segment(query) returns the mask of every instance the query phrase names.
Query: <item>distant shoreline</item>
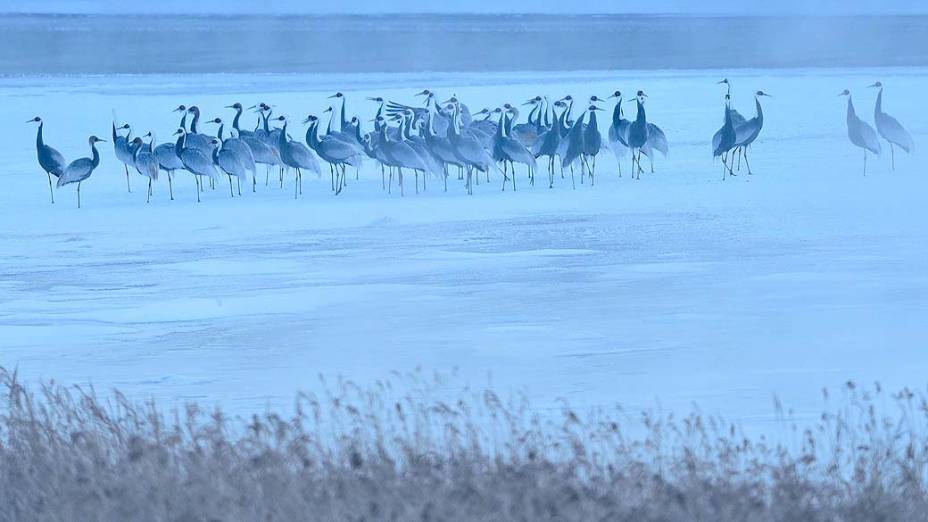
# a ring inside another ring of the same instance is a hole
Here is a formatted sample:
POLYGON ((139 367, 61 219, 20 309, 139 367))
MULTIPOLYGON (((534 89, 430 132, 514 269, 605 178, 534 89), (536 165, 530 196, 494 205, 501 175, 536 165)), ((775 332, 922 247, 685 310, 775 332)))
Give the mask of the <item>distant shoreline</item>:
POLYGON ((233 13, 221 15, 174 15, 0 14, 0 28, 6 39, 0 50, 0 74, 311 73, 565 71, 846 67, 899 67, 928 65, 928 16, 732 16, 656 14, 615 15, 479 14, 430 15, 426 14, 248 15, 233 13))

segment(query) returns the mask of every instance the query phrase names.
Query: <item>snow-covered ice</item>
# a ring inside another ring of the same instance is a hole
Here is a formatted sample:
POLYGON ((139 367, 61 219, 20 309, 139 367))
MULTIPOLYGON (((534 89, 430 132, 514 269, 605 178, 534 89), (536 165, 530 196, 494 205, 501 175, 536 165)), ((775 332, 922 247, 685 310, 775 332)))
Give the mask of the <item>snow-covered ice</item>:
POLYGON ((820 388, 853 379, 878 380, 889 387, 922 383, 928 362, 928 231, 927 182, 921 156, 928 125, 921 97, 928 88, 928 70, 918 69, 386 75, 5 77, 0 84, 0 102, 5 108, 3 185, 0 200, 0 365, 17 368, 27 378, 118 388, 136 398, 218 401, 235 411, 289 403, 297 389, 315 389, 317 374, 340 375, 364 383, 417 367, 443 372, 456 368, 464 381, 522 390, 543 406, 562 396, 579 405, 620 402, 629 407, 700 408, 750 423, 772 418, 774 393, 800 413, 818 411, 820 388), (350 113, 373 114, 368 95, 404 100, 423 87, 458 96, 473 107, 520 101, 537 94, 588 96, 643 89, 649 94, 648 116, 668 133, 672 153, 639 181, 617 176, 613 158, 602 156, 595 188, 559 180, 553 191, 520 178, 517 192, 500 193, 498 181, 479 185, 471 198, 453 178, 446 194, 435 179, 424 194, 384 194, 378 168, 369 162, 341 196, 330 195, 329 180, 304 178, 304 198, 293 201, 292 186, 264 188, 231 200, 222 182, 197 205, 191 176, 179 172, 172 203, 162 181, 147 206, 141 177, 134 174, 132 195, 109 144, 102 144, 103 165, 82 188, 83 209, 76 210, 73 186, 57 191, 55 206, 48 204, 48 185, 34 158, 34 127, 21 123, 38 114, 46 120, 45 139, 70 159, 88 154, 86 139, 92 133, 108 139, 111 108, 141 134, 150 129, 163 141, 176 129, 175 105, 197 103, 206 117, 231 115, 224 104, 267 101, 295 119, 322 112, 336 88, 347 93, 350 113), (753 115, 752 91, 762 89, 775 97, 764 101, 766 126, 750 157, 756 174, 722 181, 720 164, 711 162, 709 139, 722 122, 721 77, 733 81, 735 106, 753 115), (910 128, 918 148, 913 156, 897 153, 894 173, 887 156, 871 160, 867 177, 862 176, 862 154, 846 138, 844 88, 851 88, 860 115, 870 121, 876 92, 863 88, 878 79, 886 86, 884 108, 910 128))

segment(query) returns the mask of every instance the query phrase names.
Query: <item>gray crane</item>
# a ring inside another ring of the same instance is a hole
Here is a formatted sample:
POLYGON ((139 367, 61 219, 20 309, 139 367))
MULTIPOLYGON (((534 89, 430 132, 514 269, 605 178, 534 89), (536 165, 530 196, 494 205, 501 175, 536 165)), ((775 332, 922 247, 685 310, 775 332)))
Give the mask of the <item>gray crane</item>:
POLYGON ((344 185, 345 165, 358 166, 361 160, 360 154, 353 146, 341 140, 325 135, 320 137, 318 133, 319 118, 310 114, 303 122, 309 124, 305 137, 306 143, 321 159, 329 164, 332 181, 332 189, 336 195, 340 194, 344 185), (340 167, 341 172, 337 173, 340 167))
POLYGON ((881 146, 877 135, 872 127, 857 116, 850 91, 846 89, 838 96, 847 96, 847 122, 848 136, 851 142, 856 146, 864 149, 864 175, 866 175, 867 161, 867 151, 871 152, 876 155, 881 154, 881 146))
MULTIPOLYGON (((246 172, 251 174, 253 192, 256 192, 256 161, 250 145, 240 138, 233 134, 227 139, 223 136, 224 124, 221 118, 217 117, 212 120, 208 120, 206 123, 218 124, 217 135, 218 143, 213 146, 219 145, 226 150, 226 155, 231 154, 235 156, 246 172)), ((236 176, 240 182, 242 178, 236 172, 230 175, 236 176)), ((238 133, 233 126, 232 133, 238 133)), ((247 176, 244 178, 247 183, 247 176)))
POLYGON ((131 129, 128 123, 124 124, 117 128, 115 121, 112 124, 112 137, 115 154, 118 160, 124 164, 127 183, 127 191, 131 193, 131 188, 130 184, 128 166, 134 164, 132 151, 129 146, 131 133, 131 129), (127 130, 126 136, 119 135, 117 130, 127 130))
POLYGON ((235 196, 232 180, 235 176, 238 189, 239 196, 241 196, 240 183, 243 178, 247 183, 248 175, 248 171, 242 162, 241 157, 237 152, 226 147, 224 142, 218 137, 211 139, 212 150, 211 157, 214 165, 229 177, 230 194, 231 198, 235 196))
POLYGON ((504 165, 502 189, 505 190, 506 183, 506 171, 505 166, 507 161, 512 167, 512 189, 516 191, 516 175, 513 163, 519 163, 526 166, 529 174, 529 178, 533 184, 534 174, 537 166, 535 158, 524 145, 522 141, 509 135, 511 119, 507 124, 507 113, 512 114, 511 118, 515 120, 517 112, 510 111, 501 111, 500 117, 493 140, 493 159, 502 160, 504 165))
POLYGON ((911 136, 897 120, 882 110, 882 103, 883 85, 878 81, 868 87, 879 89, 874 111, 874 118, 876 129, 880 136, 890 144, 892 168, 894 171, 894 146, 898 146, 907 153, 911 153, 914 149, 914 143, 911 136))
POLYGON ((628 150, 628 130, 631 122, 624 117, 622 94, 618 89, 608 98, 616 98, 616 104, 613 111, 612 120, 607 134, 608 146, 615 156, 618 167, 619 177, 621 177, 621 165, 622 159, 628 150))
POLYGON ((640 179, 640 174, 643 170, 640 165, 640 157, 643 149, 649 141, 650 131, 646 117, 644 106, 644 102, 647 96, 641 89, 636 94, 637 110, 636 120, 630 124, 628 132, 628 146, 632 153, 632 176, 636 179, 640 179))
POLYGON ((283 121, 283 126, 278 136, 278 148, 283 165, 295 169, 296 173, 294 196, 296 200, 301 192, 302 170, 308 169, 318 174, 322 173, 318 162, 310 149, 302 143, 295 140, 291 140, 287 133, 288 122, 285 116, 279 116, 278 121, 283 121))
POLYGON ((740 157, 744 157, 746 163, 748 168, 748 175, 752 174, 751 168, 747 153, 750 146, 758 137, 763 127, 764 121, 764 116, 760 101, 760 97, 771 97, 763 91, 755 91, 755 97, 756 113, 754 117, 735 127, 736 138, 735 143, 735 149, 741 151, 738 164, 740 169, 740 157))
POLYGON ((88 140, 92 153, 91 157, 86 157, 75 160, 68 164, 58 178, 56 185, 57 189, 69 184, 77 183, 77 207, 81 208, 81 199, 80 195, 81 183, 90 177, 93 172, 100 164, 100 156, 95 143, 106 142, 92 134, 88 140))
POLYGON ((153 181, 157 181, 160 168, 160 165, 153 152, 154 136, 149 132, 144 136, 150 138, 150 142, 146 145, 141 137, 137 137, 132 140, 133 159, 133 163, 138 173, 148 178, 148 186, 146 203, 149 203, 153 190, 152 185, 153 181))
POLYGON ((548 158, 549 189, 553 187, 555 176, 555 168, 558 151, 562 138, 564 122, 567 113, 566 104, 562 101, 556 101, 554 104, 555 108, 562 108, 561 114, 554 113, 554 121, 552 126, 542 133, 539 136, 533 151, 536 159, 544 156, 548 158))
MULTIPOLYGON (((725 98, 724 123, 721 129, 716 133, 719 137, 718 143, 713 145, 713 158, 721 157, 723 165, 723 180, 726 179, 726 175, 735 175, 731 168, 727 162, 727 154, 734 149, 736 141, 736 134, 730 104, 730 95, 726 93, 725 98)), ((732 154, 732 164, 735 158, 732 154)))
POLYGON ((55 149, 44 142, 43 133, 44 121, 38 115, 25 123, 39 123, 36 138, 36 148, 38 161, 41 167, 47 174, 51 198, 51 203, 54 204, 54 191, 52 185, 51 176, 59 177, 67 165, 66 161, 62 155, 55 149))
POLYGON ((186 143, 188 133, 184 128, 179 128, 174 135, 179 137, 175 144, 175 153, 180 158, 185 170, 194 175, 197 186, 197 198, 198 204, 201 200, 200 193, 202 190, 201 177, 206 177, 212 180, 218 174, 210 156, 200 148, 192 147, 188 147, 186 143))

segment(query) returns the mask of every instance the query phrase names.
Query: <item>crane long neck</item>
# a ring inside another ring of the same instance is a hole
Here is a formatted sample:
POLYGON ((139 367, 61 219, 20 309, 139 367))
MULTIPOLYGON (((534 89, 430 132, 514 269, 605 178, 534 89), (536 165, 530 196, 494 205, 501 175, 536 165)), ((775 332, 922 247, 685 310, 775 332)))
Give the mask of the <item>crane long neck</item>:
POLYGON ((98 151, 96 147, 96 143, 91 143, 92 153, 92 164, 95 169, 99 164, 100 162, 100 156, 98 151))
POLYGON ((329 111, 330 113, 330 117, 327 128, 327 134, 331 134, 333 130, 334 111, 329 111))
POLYGON ((432 112, 429 111, 426 122, 427 126, 426 130, 427 132, 427 136, 431 138, 436 138, 437 134, 434 129, 432 112))
POLYGON ((458 106, 455 104, 452 113, 451 125, 449 127, 449 132, 454 136, 460 136, 459 120, 458 122, 459 113, 458 106))
POLYGON ((279 146, 282 151, 286 149, 289 145, 287 139, 287 128, 288 122, 284 120, 284 124, 279 135, 278 140, 279 146))
POLYGON ((37 135, 36 139, 37 149, 40 149, 44 147, 43 128, 45 122, 40 122, 39 127, 38 125, 37 135))
POLYGON ((856 112, 853 103, 852 99, 850 95, 848 95, 847 112, 847 118, 848 122, 851 122, 857 120, 856 112))
POLYGON ((505 127, 506 129, 506 123, 505 112, 501 112, 497 127, 495 135, 498 139, 506 136, 505 127))
POLYGON ((318 140, 316 134, 317 120, 311 122, 307 130, 305 135, 305 139, 308 145, 315 150, 317 148, 318 140))
POLYGON ((186 134, 185 132, 180 135, 176 141, 175 146, 175 152, 178 157, 180 157, 185 147, 186 134))
POLYGON ((594 129, 598 128, 597 123, 597 117, 595 111, 589 111, 589 123, 588 128, 593 129, 594 129))
POLYGON ((761 104, 759 100, 759 97, 755 97, 756 111, 756 118, 758 122, 762 124, 764 116, 763 117, 763 112, 761 104))
POLYGON ((562 112, 557 119, 557 128, 560 135, 563 136, 567 129, 567 125, 566 120, 568 111, 569 110, 565 108, 562 112))
POLYGON ((879 114, 882 113, 882 99, 883 89, 881 86, 878 93, 878 95, 875 106, 875 114, 879 114))
POLYGON ((179 126, 182 129, 186 129, 186 126, 187 112, 185 111, 182 116, 179 126))
POLYGON ((112 129, 111 134, 114 146, 116 144, 117 134, 115 124, 115 122, 113 122, 111 127, 112 129))
POLYGON ((218 165, 219 161, 219 152, 220 148, 218 147, 214 147, 211 154, 213 163, 214 163, 218 165))
POLYGON ((193 108, 193 112, 194 116, 190 126, 190 132, 194 133, 198 133, 198 125, 200 114, 199 108, 193 108))
POLYGON ((640 99, 637 102, 637 112, 636 121, 643 123, 646 123, 646 115, 644 105, 640 99))
POLYGON ((263 116, 263 126, 265 133, 269 135, 270 133, 269 125, 268 121, 271 116, 273 109, 269 109, 267 113, 268 114, 262 114, 263 116))
POLYGON ((242 112, 242 108, 238 108, 237 110, 236 108, 236 114, 234 118, 232 123, 232 127, 238 131, 239 131, 239 123, 242 112))
POLYGON ((340 132, 344 132, 348 125, 348 122, 346 118, 346 98, 342 95, 342 102, 340 114, 340 132))
POLYGON ((217 138, 221 141, 223 141, 223 137, 224 123, 221 123, 218 129, 217 134, 217 138))
POLYGON ((612 119, 612 125, 616 127, 620 124, 622 115, 622 107, 621 109, 622 102, 622 98, 618 96, 617 101, 614 109, 612 119))
POLYGON ((543 99, 544 109, 544 114, 543 118, 542 125, 547 128, 551 126, 551 121, 550 117, 551 113, 551 108, 548 102, 547 96, 543 99))
POLYGON ((517 115, 517 110, 516 115, 512 116, 508 116, 507 113, 509 111, 504 111, 503 113, 505 124, 505 135, 510 136, 511 134, 513 122, 517 115))
POLYGON ((382 115, 384 108, 384 103, 382 100, 378 109, 374 119, 375 119, 376 122, 382 115))

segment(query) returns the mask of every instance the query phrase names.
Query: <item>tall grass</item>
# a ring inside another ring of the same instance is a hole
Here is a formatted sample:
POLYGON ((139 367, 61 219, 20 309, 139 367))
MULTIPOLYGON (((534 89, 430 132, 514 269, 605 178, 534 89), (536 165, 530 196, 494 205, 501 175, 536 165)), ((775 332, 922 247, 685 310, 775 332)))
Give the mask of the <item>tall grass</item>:
POLYGON ((288 419, 267 411, 242 420, 190 405, 182 411, 164 412, 154 403, 136 404, 115 391, 102 399, 91 390, 48 384, 30 391, 12 373, 0 368, 0 521, 559 521, 847 521, 928 521, 925 481, 928 468, 928 404, 910 391, 889 395, 875 385, 864 389, 849 382, 832 408, 807 427, 795 425, 784 412, 775 438, 750 437, 718 419, 695 413, 683 418, 627 413, 617 408, 578 413, 565 404, 558 412, 538 414, 523 398, 502 399, 490 390, 467 390, 451 401, 439 399, 438 384, 418 374, 364 388, 340 380, 319 396, 300 395, 288 419))

